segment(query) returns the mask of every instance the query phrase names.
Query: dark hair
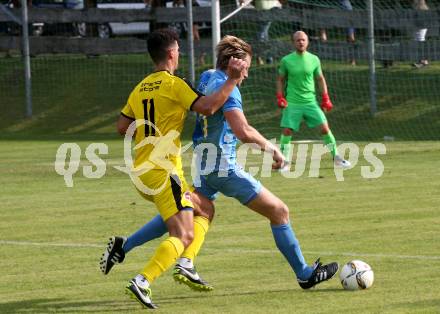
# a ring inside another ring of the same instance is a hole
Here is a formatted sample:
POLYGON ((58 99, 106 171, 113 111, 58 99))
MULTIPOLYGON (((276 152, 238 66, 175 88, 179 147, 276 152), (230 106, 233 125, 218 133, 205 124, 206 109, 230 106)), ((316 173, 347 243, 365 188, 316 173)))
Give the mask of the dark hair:
POLYGON ((226 70, 229 62, 229 58, 233 57, 244 60, 246 57, 248 55, 252 57, 252 49, 250 45, 241 39, 234 36, 226 35, 228 36, 223 37, 216 47, 217 59, 216 67, 222 70, 226 70))
POLYGON ((147 41, 148 51, 154 63, 159 63, 165 60, 167 56, 167 50, 179 39, 178 35, 174 30, 167 28, 159 29, 152 32, 149 36, 147 41))

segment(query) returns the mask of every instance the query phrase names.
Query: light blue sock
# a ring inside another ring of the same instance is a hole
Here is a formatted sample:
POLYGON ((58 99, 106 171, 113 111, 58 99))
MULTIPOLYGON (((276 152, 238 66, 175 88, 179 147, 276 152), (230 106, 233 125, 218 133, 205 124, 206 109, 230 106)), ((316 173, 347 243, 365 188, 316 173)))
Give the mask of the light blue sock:
POLYGON ((126 242, 123 247, 123 250, 127 253, 135 247, 139 246, 147 242, 160 237, 164 234, 168 232, 167 226, 160 215, 156 215, 155 217, 130 236, 128 238, 126 242))
POLYGON ((288 262, 298 278, 302 280, 306 280, 309 279, 313 271, 313 268, 307 265, 302 254, 299 243, 295 236, 290 224, 272 225, 271 226, 272 232, 277 246, 288 262))

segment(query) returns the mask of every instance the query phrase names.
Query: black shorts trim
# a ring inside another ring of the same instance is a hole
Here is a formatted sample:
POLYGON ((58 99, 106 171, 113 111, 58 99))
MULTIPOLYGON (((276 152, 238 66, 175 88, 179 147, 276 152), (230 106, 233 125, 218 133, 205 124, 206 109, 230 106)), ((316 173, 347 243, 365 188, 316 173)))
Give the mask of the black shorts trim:
POLYGON ((182 193, 181 186, 179 185, 174 177, 170 176, 171 189, 172 189, 173 196, 176 206, 179 211, 183 210, 184 207, 182 206, 181 199, 182 193))

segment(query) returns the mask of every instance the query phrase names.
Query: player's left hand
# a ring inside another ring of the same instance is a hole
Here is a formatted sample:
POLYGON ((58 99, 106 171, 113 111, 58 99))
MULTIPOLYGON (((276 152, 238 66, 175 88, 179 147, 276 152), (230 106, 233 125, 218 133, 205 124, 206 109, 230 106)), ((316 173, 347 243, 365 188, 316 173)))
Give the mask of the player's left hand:
POLYGON ((332 110, 333 106, 333 105, 329 97, 328 93, 323 93, 322 95, 321 108, 323 111, 328 112, 332 110))
POLYGON ((273 152, 273 160, 274 162, 272 166, 272 169, 279 169, 283 167, 286 161, 284 156, 278 148, 275 148, 273 152))
POLYGON ((239 80, 243 79, 243 74, 244 76, 243 70, 245 69, 247 65, 246 61, 243 60, 238 58, 232 57, 229 59, 228 66, 228 71, 230 79, 239 80))

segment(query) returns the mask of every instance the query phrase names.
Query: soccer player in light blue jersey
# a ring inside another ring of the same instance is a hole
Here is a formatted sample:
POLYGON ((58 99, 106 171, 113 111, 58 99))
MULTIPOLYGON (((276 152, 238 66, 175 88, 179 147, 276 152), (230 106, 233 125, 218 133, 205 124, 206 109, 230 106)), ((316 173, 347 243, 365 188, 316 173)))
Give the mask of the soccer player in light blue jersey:
MULTIPOLYGON (((299 243, 295 236, 289 220, 289 210, 286 204, 268 190, 257 180, 238 166, 236 162, 236 147, 238 139, 244 143, 249 143, 273 155, 274 168, 281 168, 285 161, 283 155, 278 148, 266 139, 254 128, 250 126, 243 112, 241 94, 237 85, 222 108, 212 115, 207 117, 199 114, 197 119, 196 134, 193 138, 197 159, 201 161, 198 165, 201 174, 208 166, 210 173, 200 175, 200 184, 195 186, 196 192, 214 201, 219 192, 226 196, 234 198, 252 210, 268 218, 277 247, 287 260, 296 275, 299 285, 304 289, 310 288, 323 281, 330 279, 338 271, 338 263, 323 265, 318 260, 311 266, 307 265, 301 251, 299 243), (205 144, 216 146, 215 156, 203 149, 197 149, 197 146, 205 144)), ((214 93, 224 84, 228 77, 227 60, 233 56, 246 61, 248 65, 243 79, 247 78, 247 71, 251 64, 252 51, 251 46, 239 38, 232 36, 225 36, 217 46, 217 60, 216 71, 212 73, 207 85, 205 93, 207 95, 214 93)))

